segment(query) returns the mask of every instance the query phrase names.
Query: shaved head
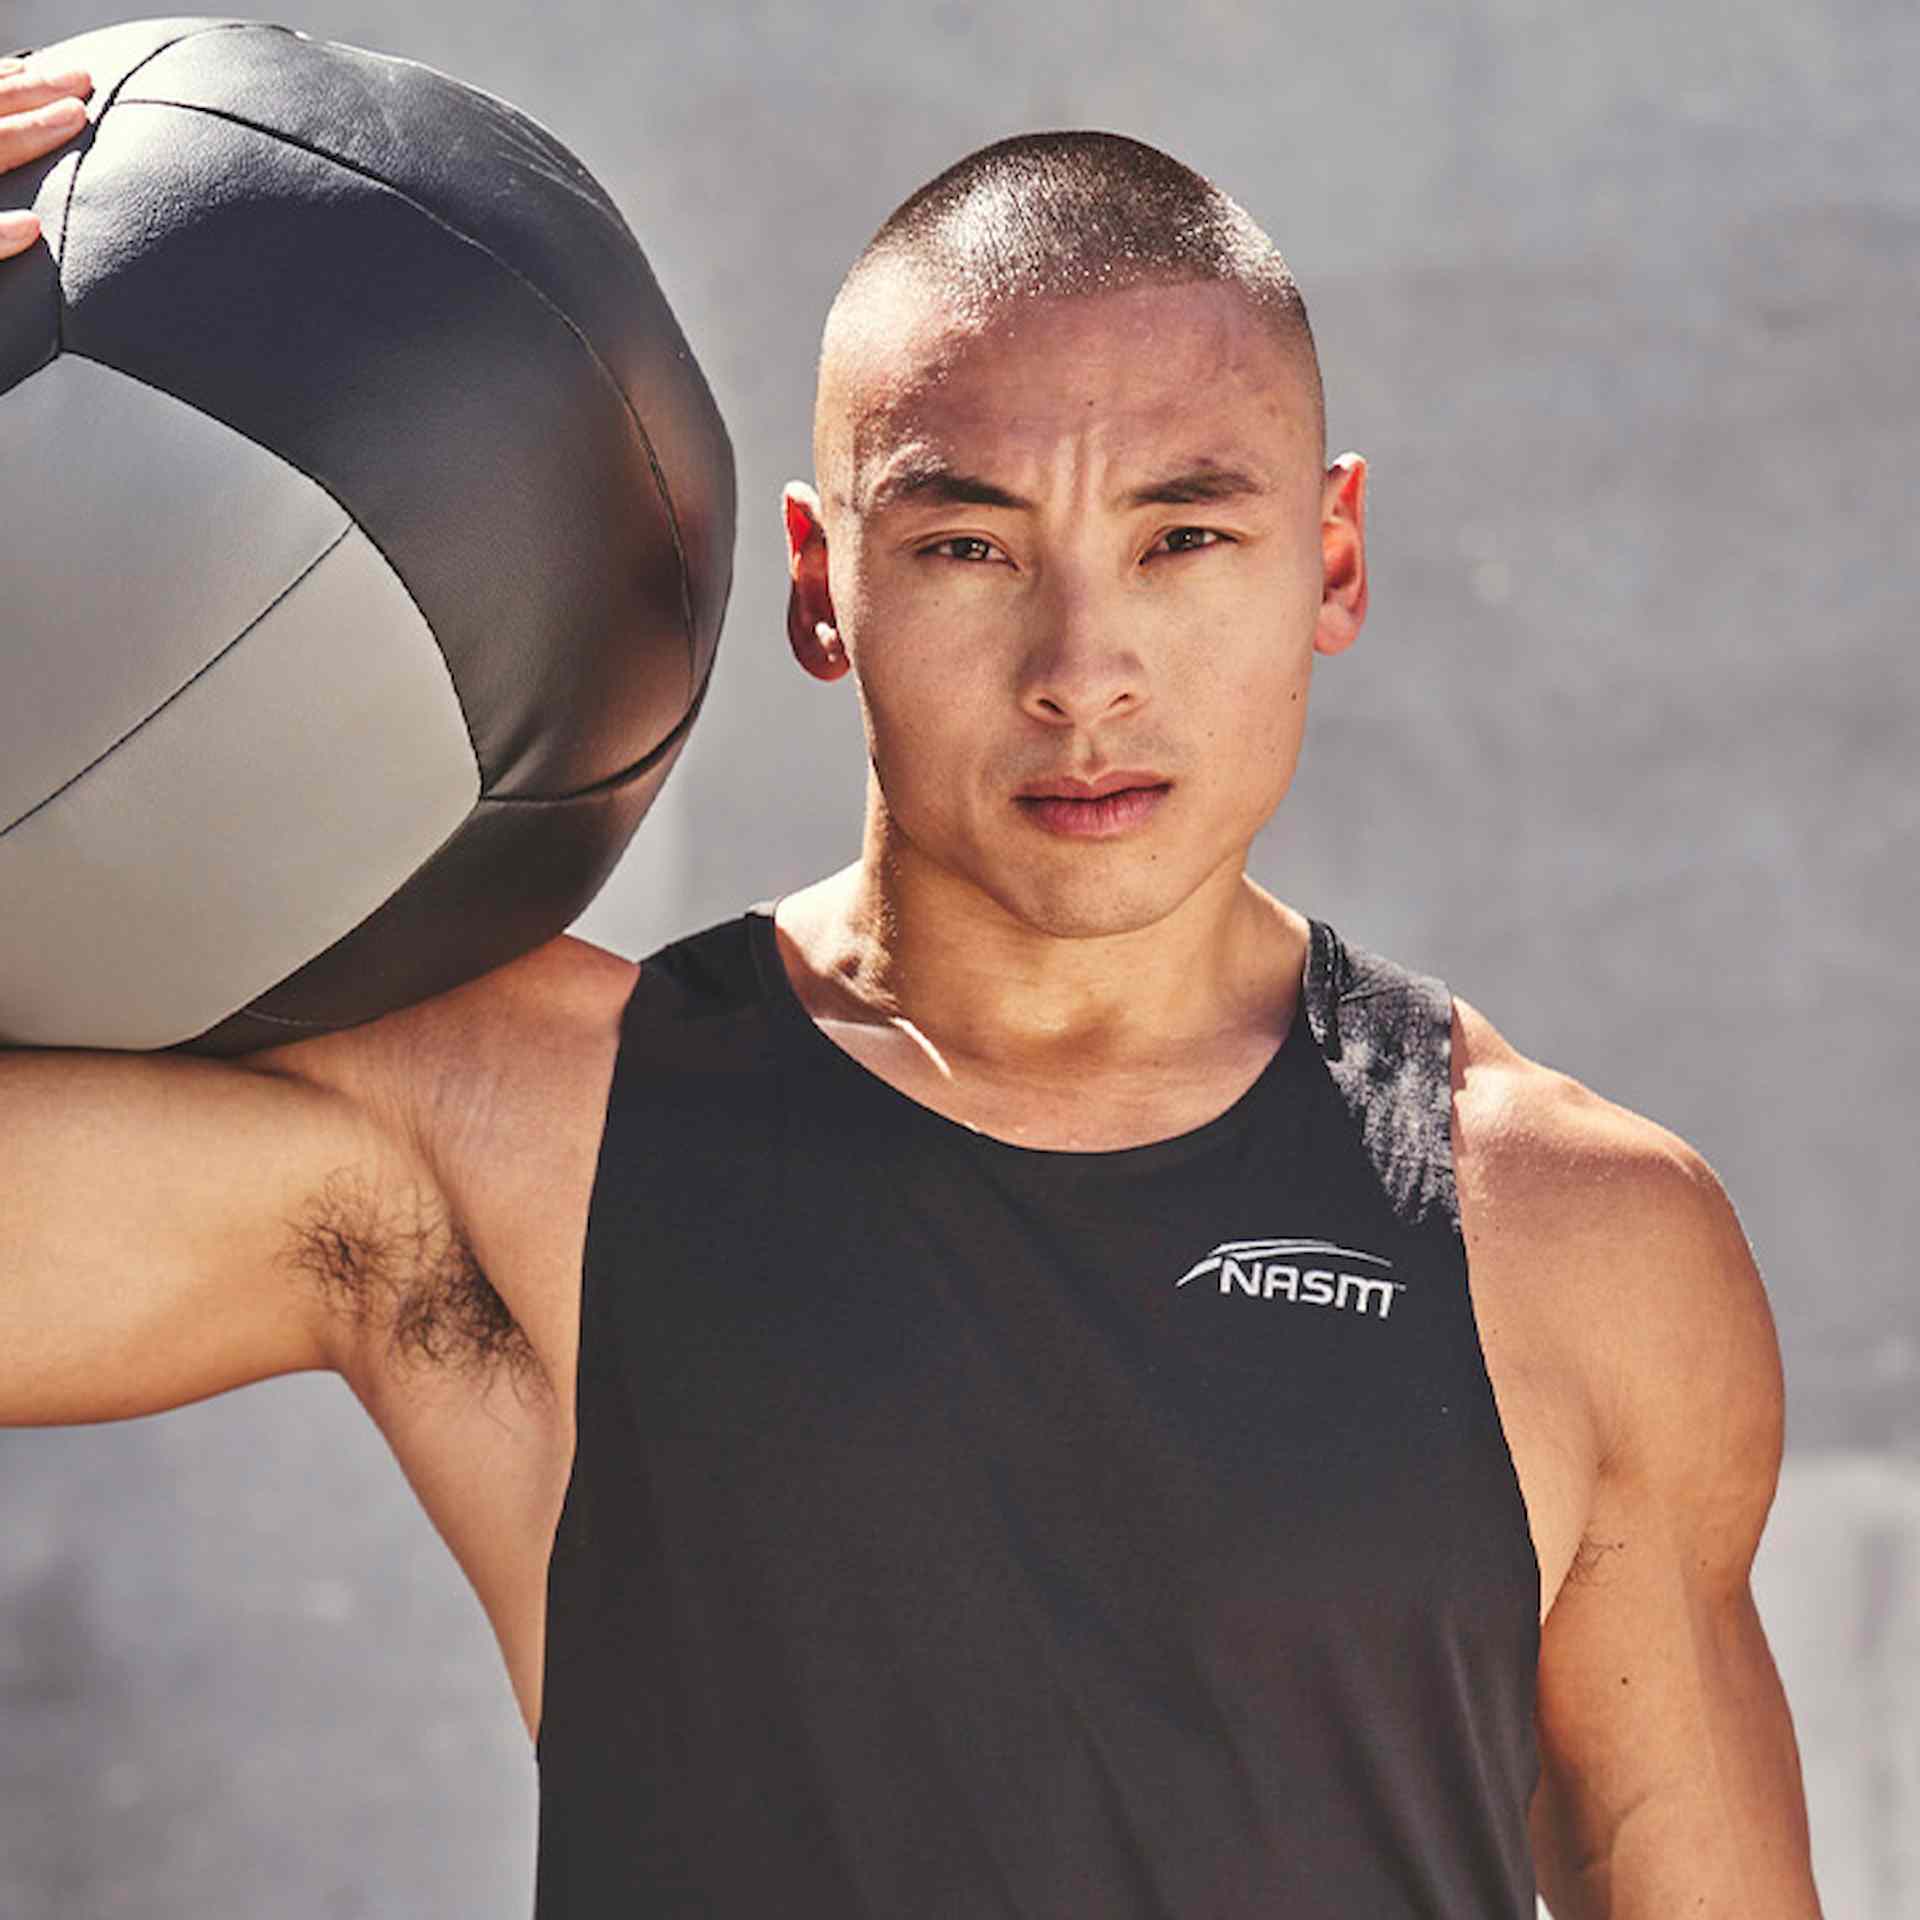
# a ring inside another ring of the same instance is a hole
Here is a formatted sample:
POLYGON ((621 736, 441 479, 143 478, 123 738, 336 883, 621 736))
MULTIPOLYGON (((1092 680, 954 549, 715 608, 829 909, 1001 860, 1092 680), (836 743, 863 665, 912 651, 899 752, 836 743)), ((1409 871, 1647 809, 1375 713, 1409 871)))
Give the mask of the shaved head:
POLYGON ((841 445, 834 418, 848 378, 886 378, 885 363, 914 357, 914 337, 984 329, 1016 303, 1205 281, 1234 288, 1270 327, 1296 373, 1324 465, 1324 402, 1315 348, 1299 288, 1275 244, 1234 200, 1193 170, 1145 143, 1098 131, 1018 135, 970 154, 925 185, 893 212, 852 265, 829 313, 822 350, 816 469, 823 487, 837 490, 839 459, 860 449, 841 445))
POLYGON ((1272 243, 1233 201, 1190 169, 1141 143, 1102 133, 1054 133, 1005 140, 963 160, 906 201, 861 253, 835 300, 822 345, 811 482, 791 482, 783 494, 789 570, 787 640, 801 666, 822 681, 850 676, 861 707, 870 764, 863 870, 882 896, 960 901, 977 926, 1065 941, 1142 931, 1194 903, 1240 897, 1247 848, 1293 780, 1315 660, 1350 646, 1365 615, 1364 462, 1355 454, 1327 468, 1318 371, 1299 288, 1272 243), (1063 797, 1045 782, 1120 783, 1063 797), (1123 792, 1138 814, 1098 810, 1123 792))

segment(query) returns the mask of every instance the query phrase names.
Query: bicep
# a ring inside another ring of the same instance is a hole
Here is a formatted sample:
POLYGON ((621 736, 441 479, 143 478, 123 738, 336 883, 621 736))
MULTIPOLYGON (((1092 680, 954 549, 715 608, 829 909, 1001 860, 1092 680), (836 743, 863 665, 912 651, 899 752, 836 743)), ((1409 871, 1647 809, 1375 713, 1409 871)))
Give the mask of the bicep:
POLYGON ((1687 1914, 1797 1920, 1817 1914, 1792 1720, 1749 1588, 1749 1573, 1779 1476, 1783 1399, 1778 1344, 1762 1286, 1731 1208, 1705 1165, 1675 1143, 1623 1211, 1622 1278, 1601 1366, 1610 1413, 1609 1440, 1578 1569, 1563 1586, 1543 1627, 1537 1712, 1543 1774, 1531 1817, 1541 1891, 1559 1920, 1687 1914))
MULTIPOLYGON (((118 1419, 161 1411, 278 1374, 334 1366, 338 1310, 300 1255, 313 1245, 316 1205, 343 1182, 356 1191, 393 1183, 402 1148, 344 1092, 290 1073, 180 1055, 52 1051, 0 1054, 0 1423, 46 1425, 118 1419)), ((343 1220, 331 1230, 349 1245, 343 1220)))

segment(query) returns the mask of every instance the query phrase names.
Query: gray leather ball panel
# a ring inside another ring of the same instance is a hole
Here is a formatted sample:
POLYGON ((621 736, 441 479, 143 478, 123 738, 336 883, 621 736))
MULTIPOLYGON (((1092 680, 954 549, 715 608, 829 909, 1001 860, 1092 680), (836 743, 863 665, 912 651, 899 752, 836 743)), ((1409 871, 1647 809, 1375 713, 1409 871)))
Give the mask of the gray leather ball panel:
POLYGON ((141 724, 251 627, 348 530, 350 519, 323 491, 270 451, 169 395, 69 352, 0 397, 0 441, 11 453, 0 465, 0 513, 9 566, 6 700, 32 715, 32 727, 8 729, 0 767, 0 835, 141 724))
POLYGON ((372 913, 468 819, 479 793, 479 775, 442 656, 401 585, 364 536, 352 528, 257 625, 108 756, 0 839, 0 1043, 155 1049, 193 1037, 266 990, 372 913))

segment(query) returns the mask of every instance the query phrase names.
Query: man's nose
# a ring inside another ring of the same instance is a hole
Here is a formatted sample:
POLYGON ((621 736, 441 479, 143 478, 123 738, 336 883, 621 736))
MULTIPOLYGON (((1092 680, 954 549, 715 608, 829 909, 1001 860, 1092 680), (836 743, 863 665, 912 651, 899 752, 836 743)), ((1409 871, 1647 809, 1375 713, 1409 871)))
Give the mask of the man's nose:
POLYGON ((1086 726, 1122 715, 1144 704, 1148 689, 1145 662, 1131 638, 1124 611, 1082 586, 1068 584, 1038 596, 1029 612, 1034 625, 1021 662, 1020 704, 1024 712, 1050 726, 1086 726))

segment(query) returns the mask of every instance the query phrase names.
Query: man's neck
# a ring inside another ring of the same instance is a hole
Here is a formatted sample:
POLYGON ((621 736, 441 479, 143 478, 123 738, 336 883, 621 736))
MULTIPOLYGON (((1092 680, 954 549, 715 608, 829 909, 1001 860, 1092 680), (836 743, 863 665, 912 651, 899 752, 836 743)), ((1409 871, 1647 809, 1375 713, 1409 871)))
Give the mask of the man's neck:
POLYGON ((1306 921, 1249 881, 1238 865, 1213 875, 1167 915, 1151 924, 1109 934, 1068 938, 1033 928, 970 883, 900 853, 871 832, 861 861, 783 901, 778 917, 803 1003, 824 1025, 889 1025, 910 1035, 938 1066, 1022 1078, 1070 1069, 1076 1078, 1162 1066, 1191 1049, 1200 1055, 1283 1036, 1295 1009, 1307 938, 1306 921))

